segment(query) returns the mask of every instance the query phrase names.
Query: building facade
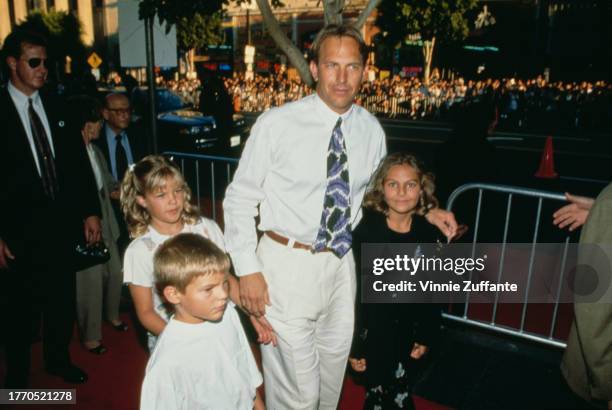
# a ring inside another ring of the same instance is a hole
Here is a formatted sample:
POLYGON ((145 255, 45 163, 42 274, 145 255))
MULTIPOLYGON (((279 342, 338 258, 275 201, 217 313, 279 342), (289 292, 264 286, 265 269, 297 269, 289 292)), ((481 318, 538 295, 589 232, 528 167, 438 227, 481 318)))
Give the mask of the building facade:
MULTIPOLYGON (((561 73, 575 79, 595 77, 609 79, 612 70, 608 61, 612 60, 612 27, 608 22, 612 7, 610 0, 482 0, 481 5, 486 5, 496 20, 495 25, 484 30, 475 30, 466 42, 473 45, 493 46, 500 51, 465 55, 450 51, 438 54, 448 57, 446 61, 437 61, 439 66, 468 72, 483 64, 492 68, 491 75, 508 75, 529 76, 549 68, 553 73, 561 73)), ((81 21, 83 43, 103 58, 102 71, 117 69, 119 65, 118 27, 119 21, 118 2, 126 0, 0 0, 0 45, 13 28, 35 10, 54 10, 72 13, 81 21)), ((249 4, 237 5, 235 1, 228 4, 224 25, 226 40, 224 45, 209 49, 206 56, 201 56, 200 61, 209 62, 212 68, 222 66, 224 70, 244 70, 244 50, 248 42, 256 48, 254 70, 268 71, 287 62, 285 56, 276 46, 268 32, 254 0, 249 4)), ((304 53, 308 49, 317 31, 324 25, 323 0, 284 0, 284 6, 273 11, 287 37, 304 53)), ((354 21, 369 0, 345 0, 343 15, 346 22, 354 21)), ((369 45, 379 29, 374 25, 375 12, 369 17, 361 32, 369 45)))
MULTIPOLYGON (((249 3, 239 6, 231 2, 226 11, 227 18, 224 25, 226 29, 231 30, 231 42, 235 69, 244 70, 244 53, 245 47, 249 42, 256 49, 255 67, 256 71, 270 71, 273 65, 286 64, 286 58, 269 35, 258 8, 253 0, 249 3)), ((317 32, 324 26, 323 5, 323 0, 285 0, 282 7, 274 9, 274 14, 287 37, 304 53, 308 50, 317 32)), ((343 18, 346 23, 354 22, 369 0, 346 0, 344 5, 343 18)), ((369 44, 373 35, 378 31, 374 25, 375 15, 373 12, 362 29, 362 34, 365 40, 369 44)))
POLYGON ((83 43, 103 57, 104 63, 108 63, 112 66, 118 62, 118 0, 0 0, 0 45, 14 27, 26 19, 29 14, 37 10, 46 11, 52 10, 73 13, 81 23, 83 43))

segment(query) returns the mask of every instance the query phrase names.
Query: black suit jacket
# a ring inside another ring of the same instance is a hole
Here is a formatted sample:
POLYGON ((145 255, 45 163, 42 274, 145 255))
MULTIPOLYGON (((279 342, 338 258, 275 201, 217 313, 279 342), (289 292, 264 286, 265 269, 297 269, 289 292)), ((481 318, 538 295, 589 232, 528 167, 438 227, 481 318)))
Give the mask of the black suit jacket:
MULTIPOLYGON (((133 162, 137 162, 141 159, 149 154, 148 143, 147 145, 146 136, 138 126, 130 126, 126 131, 127 136, 132 154, 133 162)), ((93 141, 101 150, 107 162, 108 167, 112 173, 112 168, 110 158, 110 151, 106 136, 106 124, 102 129, 100 137, 96 140, 93 141)))
POLYGON ((89 216, 101 215, 94 176, 90 166, 84 144, 80 135, 71 135, 66 132, 66 126, 61 111, 64 105, 47 94, 40 94, 51 131, 55 155, 55 161, 59 190, 55 199, 51 200, 45 195, 27 135, 13 101, 6 87, 0 90, 0 172, 4 180, 0 186, 0 236, 7 244, 15 256, 17 261, 29 258, 39 258, 43 255, 51 255, 56 259, 69 256, 75 243, 83 240, 83 220, 89 216))

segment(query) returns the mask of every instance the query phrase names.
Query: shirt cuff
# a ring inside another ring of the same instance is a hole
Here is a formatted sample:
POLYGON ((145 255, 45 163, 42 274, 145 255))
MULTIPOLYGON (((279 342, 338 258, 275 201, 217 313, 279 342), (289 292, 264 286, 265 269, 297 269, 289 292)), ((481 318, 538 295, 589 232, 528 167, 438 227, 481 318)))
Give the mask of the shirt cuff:
POLYGON ((238 277, 244 276, 258 272, 262 272, 262 265, 259 259, 255 253, 247 252, 242 253, 230 253, 231 258, 233 263, 235 272, 238 277))

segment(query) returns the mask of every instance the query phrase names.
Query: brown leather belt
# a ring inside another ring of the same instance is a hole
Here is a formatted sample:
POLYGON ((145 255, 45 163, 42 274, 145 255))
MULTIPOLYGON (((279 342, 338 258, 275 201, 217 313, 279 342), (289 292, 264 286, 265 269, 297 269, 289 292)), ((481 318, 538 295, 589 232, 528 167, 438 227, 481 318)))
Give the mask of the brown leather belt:
MULTIPOLYGON (((273 231, 265 231, 266 235, 273 240, 285 246, 287 246, 289 242, 289 239, 273 231)), ((296 241, 293 245, 293 248, 306 250, 311 251, 312 249, 311 245, 304 244, 296 241)), ((322 252, 328 252, 331 250, 326 248, 322 252)))
MULTIPOLYGON (((277 242, 283 244, 281 245, 287 246, 289 242, 289 239, 272 231, 265 231, 265 234, 272 239, 277 242)), ((296 241, 293 245, 293 248, 308 250, 311 250, 311 246, 306 244, 301 243, 296 241)))

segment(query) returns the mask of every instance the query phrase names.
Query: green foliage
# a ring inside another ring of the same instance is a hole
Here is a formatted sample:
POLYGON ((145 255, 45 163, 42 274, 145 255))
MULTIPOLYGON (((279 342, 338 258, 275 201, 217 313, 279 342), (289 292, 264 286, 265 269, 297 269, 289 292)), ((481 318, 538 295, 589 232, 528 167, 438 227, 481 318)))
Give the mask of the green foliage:
MULTIPOLYGON (((197 15, 206 16, 210 16, 221 11, 223 6, 233 2, 240 5, 250 0, 141 0, 139 6, 139 14, 141 19, 157 16, 159 20, 160 24, 166 23, 166 30, 169 31, 173 25, 178 25, 183 18, 192 18, 197 15)), ((284 5, 281 0, 271 0, 272 7, 280 7, 284 5)))
POLYGON ((172 26, 179 23, 184 18, 192 18, 196 15, 209 16, 221 10, 223 4, 227 4, 230 0, 141 0, 139 7, 139 14, 141 19, 148 17, 158 16, 160 24, 166 23, 166 30, 169 31, 172 26))
POLYGON ((378 8, 379 12, 376 23, 385 34, 385 39, 395 45, 401 44, 409 35, 420 34, 422 40, 429 40, 436 36, 437 41, 447 42, 464 40, 469 33, 469 23, 466 17, 467 13, 475 8, 478 0, 383 0, 378 8))
POLYGON ((27 19, 18 25, 15 29, 24 29, 42 34, 48 40, 48 54, 55 60, 62 64, 68 54, 75 63, 84 62, 85 48, 81 38, 81 25, 79 20, 72 14, 64 12, 54 11, 44 12, 36 11, 27 15, 27 19))
POLYGON ((223 39, 221 27, 222 21, 222 12, 216 12, 211 15, 207 15, 198 13, 188 17, 181 17, 177 22, 177 41, 179 48, 184 51, 201 48, 209 45, 222 43, 223 39))

